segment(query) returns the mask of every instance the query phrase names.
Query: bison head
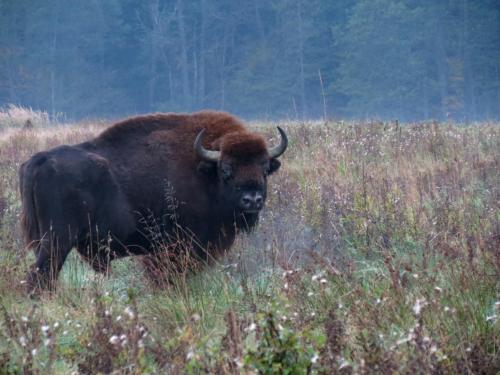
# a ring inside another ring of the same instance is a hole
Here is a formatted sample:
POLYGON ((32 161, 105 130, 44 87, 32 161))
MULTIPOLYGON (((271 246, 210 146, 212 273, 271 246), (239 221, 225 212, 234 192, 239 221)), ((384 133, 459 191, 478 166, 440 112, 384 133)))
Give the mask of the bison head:
POLYGON ((281 164, 277 158, 286 151, 288 141, 285 132, 278 127, 281 138, 280 144, 268 150, 263 136, 247 132, 235 132, 226 134, 217 141, 219 151, 205 149, 202 144, 204 129, 199 133, 194 143, 194 148, 198 156, 202 160, 198 167, 199 171, 211 174, 217 182, 217 188, 219 199, 235 212, 251 215, 256 214, 264 207, 267 191, 267 176, 278 170, 281 164))

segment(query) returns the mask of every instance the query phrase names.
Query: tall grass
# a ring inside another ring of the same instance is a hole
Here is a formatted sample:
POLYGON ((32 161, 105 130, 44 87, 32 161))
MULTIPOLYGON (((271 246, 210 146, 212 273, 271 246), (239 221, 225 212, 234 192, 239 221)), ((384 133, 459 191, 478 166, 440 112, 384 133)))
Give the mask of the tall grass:
POLYGON ((23 128, 45 127, 51 124, 48 113, 47 112, 32 110, 34 109, 13 105, 12 104, 0 109, 0 130, 11 128, 23 128))
MULTIPOLYGON (((492 123, 470 125, 425 123, 413 124, 334 122, 323 124, 283 123, 291 142, 279 173, 270 180, 268 205, 254 234, 241 236, 224 261, 193 276, 176 278, 173 283, 159 288, 150 282, 134 258, 115 262, 108 278, 95 274, 73 254, 63 268, 57 293, 32 301, 25 296, 20 282, 34 255, 24 253, 18 230, 19 202, 16 173, 20 163, 36 151, 62 143, 77 143, 98 133, 99 127, 92 126, 22 131, 12 131, 0 137, 0 200, 5 206, 0 232, 0 298, 0 368, 7 373, 161 373, 363 373, 476 373, 493 374, 500 371, 500 206, 500 126, 492 123)), ((274 137, 273 126, 259 124, 258 129, 274 137)))

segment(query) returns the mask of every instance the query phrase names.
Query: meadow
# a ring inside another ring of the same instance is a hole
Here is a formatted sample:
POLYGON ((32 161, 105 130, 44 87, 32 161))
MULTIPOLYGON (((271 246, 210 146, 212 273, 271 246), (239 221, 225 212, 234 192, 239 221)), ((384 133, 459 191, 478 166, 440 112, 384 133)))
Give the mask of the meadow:
MULTIPOLYGON (((25 294, 21 280, 34 258, 21 239, 19 226, 20 204, 17 173, 19 166, 35 152, 61 144, 75 144, 96 135, 107 125, 103 122, 68 124, 51 122, 46 114, 13 107, 0 113, 0 374, 145 374, 149 373, 192 374, 496 374, 500 369, 500 123, 457 124, 445 123, 349 122, 345 121, 307 122, 280 121, 290 137, 290 146, 282 158, 282 169, 270 180, 268 204, 254 233, 240 236, 231 252, 222 261, 195 275, 180 274, 173 284, 153 285, 135 258, 114 261, 110 275, 97 275, 73 253, 64 266, 57 291, 32 299, 25 294), (22 129, 28 118, 34 127, 22 129)), ((273 140, 276 123, 258 122, 249 124, 273 140)))

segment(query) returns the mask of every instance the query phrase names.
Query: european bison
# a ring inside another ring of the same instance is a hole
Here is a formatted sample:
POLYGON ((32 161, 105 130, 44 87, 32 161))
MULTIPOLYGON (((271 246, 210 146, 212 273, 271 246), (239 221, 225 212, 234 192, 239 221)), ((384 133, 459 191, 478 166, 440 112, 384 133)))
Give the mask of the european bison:
POLYGON ((30 292, 40 288, 53 288, 59 272, 68 254, 73 247, 98 271, 104 271, 111 260, 128 255, 152 254, 160 242, 173 258, 188 242, 191 256, 203 262, 230 248, 238 231, 247 230, 255 226, 266 199, 267 177, 280 167, 279 156, 286 150, 288 141, 285 132, 278 127, 282 139, 277 146, 268 149, 262 136, 248 131, 239 120, 229 114, 221 112, 204 111, 191 114, 157 114, 134 117, 115 124, 94 139, 74 146, 61 146, 36 154, 20 167, 20 186, 22 201, 22 225, 27 243, 36 249, 36 261, 26 279, 30 292))

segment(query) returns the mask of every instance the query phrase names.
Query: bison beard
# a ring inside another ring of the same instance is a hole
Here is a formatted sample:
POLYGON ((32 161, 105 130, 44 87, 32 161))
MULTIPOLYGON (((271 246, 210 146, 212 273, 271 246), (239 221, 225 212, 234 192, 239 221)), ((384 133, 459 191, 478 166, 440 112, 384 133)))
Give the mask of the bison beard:
POLYGON ((44 288, 53 288, 67 255, 73 247, 98 271, 105 272, 111 260, 128 255, 148 255, 148 266, 157 264, 166 256, 180 270, 185 268, 183 252, 199 262, 206 263, 230 248, 238 231, 251 229, 258 221, 259 212, 264 206, 267 190, 267 177, 280 167, 279 157, 287 147, 287 135, 279 128, 281 143, 269 150, 262 136, 247 131, 241 122, 227 113, 205 111, 192 114, 158 114, 131 118, 115 124, 94 139, 74 146, 62 146, 36 154, 20 167, 20 187, 23 207, 22 226, 28 246, 35 248, 36 260, 26 279, 29 292, 44 288))

